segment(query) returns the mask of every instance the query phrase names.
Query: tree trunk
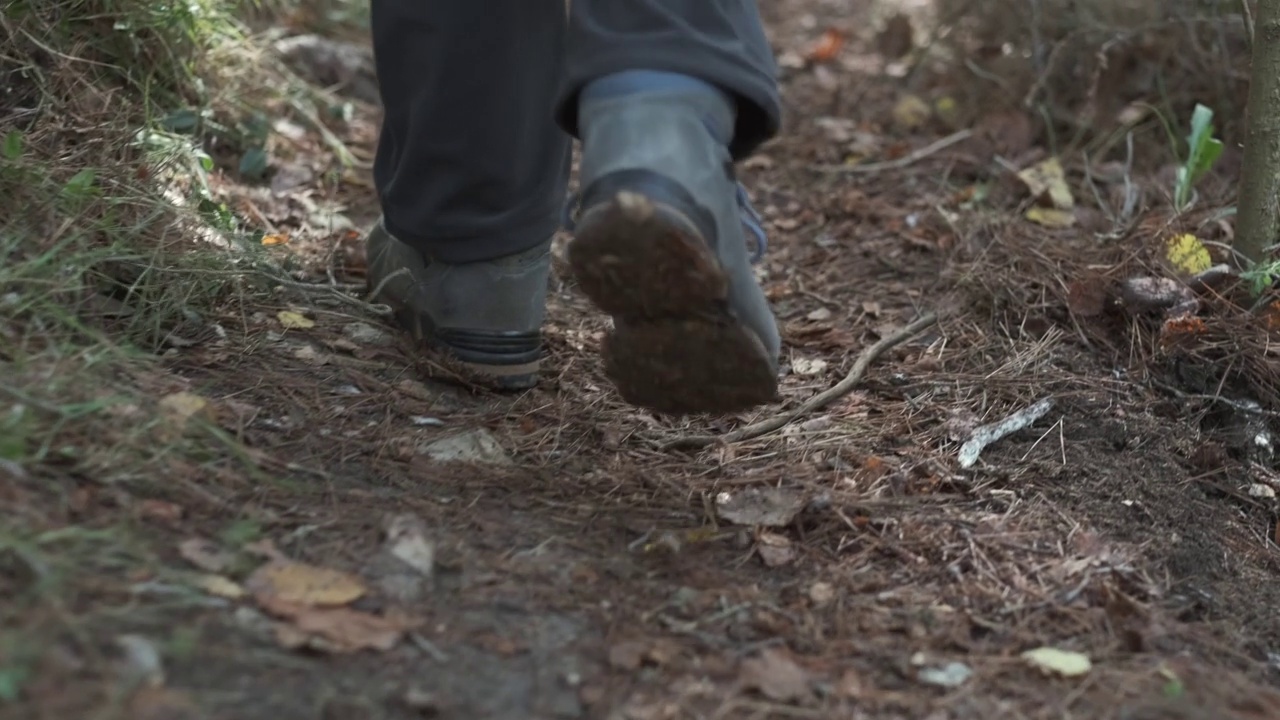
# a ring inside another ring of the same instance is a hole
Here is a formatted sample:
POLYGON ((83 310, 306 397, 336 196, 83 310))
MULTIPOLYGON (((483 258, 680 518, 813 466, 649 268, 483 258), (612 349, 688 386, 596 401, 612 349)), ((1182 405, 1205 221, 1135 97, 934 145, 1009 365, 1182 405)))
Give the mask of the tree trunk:
POLYGON ((1239 193, 1236 250, 1254 263, 1263 261, 1266 248, 1275 244, 1280 233, 1280 0, 1258 0, 1255 30, 1252 46, 1252 62, 1248 109, 1248 126, 1245 141, 1241 188, 1239 193))

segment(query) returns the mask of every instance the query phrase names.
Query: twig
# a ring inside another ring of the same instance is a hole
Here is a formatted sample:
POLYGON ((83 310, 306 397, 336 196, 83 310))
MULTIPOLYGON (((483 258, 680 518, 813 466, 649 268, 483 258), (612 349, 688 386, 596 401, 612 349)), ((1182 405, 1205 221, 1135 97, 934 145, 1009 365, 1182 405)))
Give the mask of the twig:
POLYGON ((972 129, 963 129, 895 160, 861 165, 818 165, 811 168, 816 171, 840 174, 870 174, 890 170, 896 170, 905 168, 945 149, 969 138, 974 134, 972 129))
POLYGON ((798 418, 821 408, 852 391, 861 381, 869 366, 886 351, 912 337, 936 323, 938 318, 935 313, 928 313, 912 322, 894 334, 884 337, 861 353, 846 376, 834 386, 814 396, 793 410, 747 426, 720 436, 704 435, 682 436, 661 445, 662 450, 698 448, 722 442, 731 443, 759 437, 779 429, 798 418))
POLYGON ((1241 0, 1243 22, 1245 27, 1248 49, 1252 52, 1255 36, 1255 27, 1252 12, 1249 4, 1249 0, 1241 0))

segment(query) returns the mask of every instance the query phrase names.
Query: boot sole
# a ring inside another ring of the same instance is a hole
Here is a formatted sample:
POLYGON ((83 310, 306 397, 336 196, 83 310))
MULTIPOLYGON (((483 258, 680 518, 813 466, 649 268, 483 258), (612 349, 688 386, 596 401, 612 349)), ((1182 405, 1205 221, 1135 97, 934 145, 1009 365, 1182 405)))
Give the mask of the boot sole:
POLYGON ((739 412, 774 400, 777 393, 777 378, 762 341, 731 313, 728 302, 729 279, 692 222, 673 209, 655 203, 639 193, 623 191, 588 211, 579 223, 579 229, 568 250, 570 268, 583 292, 598 308, 614 317, 614 327, 603 342, 604 369, 626 402, 663 413, 676 414, 739 412))
POLYGON ((531 389, 537 385, 541 361, 511 364, 476 363, 462 360, 451 350, 450 346, 436 338, 429 331, 418 314, 406 306, 398 304, 391 304, 396 323, 412 337, 434 363, 447 371, 448 375, 435 379, 450 380, 460 380, 464 383, 497 391, 519 391, 531 389))

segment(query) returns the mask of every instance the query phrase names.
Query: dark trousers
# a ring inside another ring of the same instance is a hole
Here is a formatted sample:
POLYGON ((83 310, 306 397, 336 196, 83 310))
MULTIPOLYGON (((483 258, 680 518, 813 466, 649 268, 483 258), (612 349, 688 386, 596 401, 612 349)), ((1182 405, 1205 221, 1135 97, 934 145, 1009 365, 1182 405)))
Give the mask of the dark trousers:
POLYGON ((777 132, 781 114, 773 55, 764 34, 755 0, 572 0, 567 12, 564 0, 372 0, 372 31, 377 73, 385 114, 373 172, 387 228, 396 237, 445 262, 460 263, 495 258, 529 249, 548 239, 559 225, 570 169, 571 138, 576 136, 577 96, 586 83, 603 75, 634 69, 669 71, 701 78, 737 96, 738 122, 731 149, 735 159, 745 156, 777 132))

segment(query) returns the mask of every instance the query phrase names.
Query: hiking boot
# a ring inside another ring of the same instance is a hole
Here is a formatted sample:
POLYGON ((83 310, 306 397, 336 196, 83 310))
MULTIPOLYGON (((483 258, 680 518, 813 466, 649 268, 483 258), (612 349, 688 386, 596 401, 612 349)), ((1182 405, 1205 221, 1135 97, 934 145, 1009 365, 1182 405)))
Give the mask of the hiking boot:
POLYGON ((467 381, 497 389, 518 390, 535 386, 542 353, 541 328, 544 318, 550 268, 549 241, 522 253, 493 260, 462 264, 447 264, 432 260, 391 235, 380 220, 368 235, 366 249, 371 301, 389 304, 399 325, 436 354, 447 369, 460 373, 467 381))
POLYGON ((579 129, 582 142, 581 191, 569 225, 575 232, 567 252, 570 267, 584 293, 614 321, 604 343, 605 370, 628 403, 665 413, 736 412, 776 399, 780 340, 774 316, 753 274, 744 228, 752 229, 761 255, 766 237, 735 178, 728 148, 735 122, 733 101, 712 87, 688 78, 682 83, 630 91, 625 82, 602 92, 584 91, 579 104, 579 129))

